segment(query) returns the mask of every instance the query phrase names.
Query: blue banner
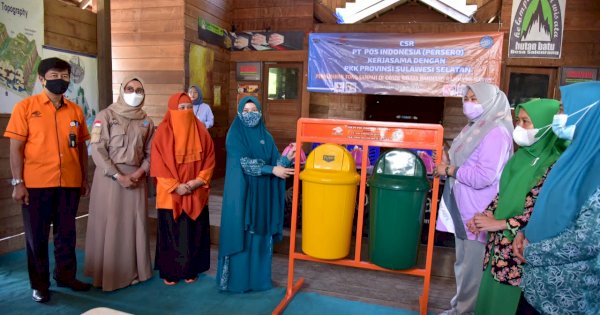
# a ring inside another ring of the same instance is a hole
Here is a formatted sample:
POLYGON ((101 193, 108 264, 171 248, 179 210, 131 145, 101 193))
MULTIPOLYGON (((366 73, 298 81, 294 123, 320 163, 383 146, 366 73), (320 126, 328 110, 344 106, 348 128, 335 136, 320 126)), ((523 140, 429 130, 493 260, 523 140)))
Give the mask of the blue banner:
POLYGON ((310 33, 309 40, 308 91, 313 92, 363 94, 417 95, 424 96, 461 96, 466 84, 484 81, 499 85, 501 68, 503 33, 492 32, 490 33, 415 34, 363 33, 310 33))

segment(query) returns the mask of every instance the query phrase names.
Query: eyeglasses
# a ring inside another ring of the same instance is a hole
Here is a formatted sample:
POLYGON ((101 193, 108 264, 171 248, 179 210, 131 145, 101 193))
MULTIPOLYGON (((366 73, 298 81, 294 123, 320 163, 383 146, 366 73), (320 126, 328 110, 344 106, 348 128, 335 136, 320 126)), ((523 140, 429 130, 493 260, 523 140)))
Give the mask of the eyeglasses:
POLYGON ((128 86, 123 90, 127 93, 131 93, 135 92, 137 94, 141 95, 145 93, 144 89, 143 88, 139 88, 135 89, 131 86, 128 86))

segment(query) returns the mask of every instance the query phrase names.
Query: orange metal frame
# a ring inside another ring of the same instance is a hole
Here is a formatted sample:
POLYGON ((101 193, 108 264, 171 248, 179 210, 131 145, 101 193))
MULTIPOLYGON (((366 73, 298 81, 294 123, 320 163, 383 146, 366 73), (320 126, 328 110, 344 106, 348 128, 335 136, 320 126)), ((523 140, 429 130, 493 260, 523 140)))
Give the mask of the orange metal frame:
POLYGON ((426 254, 425 269, 414 268, 405 270, 394 270, 383 268, 361 259, 362 235, 367 172, 368 146, 374 146, 396 148, 430 149, 436 152, 436 164, 441 162, 441 155, 443 143, 443 129, 441 125, 433 124, 420 124, 343 120, 302 118, 298 120, 296 141, 298 149, 306 142, 362 145, 363 149, 359 193, 359 199, 354 259, 324 260, 315 258, 296 251, 297 218, 299 185, 300 157, 298 152, 295 157, 295 173, 293 187, 293 199, 290 240, 288 280, 286 294, 278 306, 274 309, 273 314, 281 314, 287 305, 298 291, 305 280, 301 276, 294 285, 294 267, 295 259, 360 268, 424 277, 423 293, 420 297, 420 314, 426 314, 428 301, 434 240, 434 236, 438 202, 439 179, 435 177, 433 181, 427 249, 426 254))

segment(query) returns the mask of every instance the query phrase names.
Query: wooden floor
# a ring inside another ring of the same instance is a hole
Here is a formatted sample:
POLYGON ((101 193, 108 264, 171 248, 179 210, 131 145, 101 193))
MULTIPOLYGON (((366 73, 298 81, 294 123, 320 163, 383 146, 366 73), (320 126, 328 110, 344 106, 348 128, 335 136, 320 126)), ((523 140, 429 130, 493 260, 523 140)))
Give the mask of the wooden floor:
MULTIPOLYGON (((302 290, 341 298, 394 307, 415 310, 419 310, 419 298, 423 289, 423 278, 354 268, 296 260, 295 277, 304 277, 305 281, 302 290)), ((450 301, 456 290, 453 271, 454 257, 454 248, 435 247, 432 268, 432 278, 430 287, 428 308, 428 312, 439 313, 449 308, 450 301)), ((214 276, 216 272, 216 261, 218 253, 218 232, 221 216, 222 186, 222 179, 213 182, 213 188, 209 201, 211 229, 211 236, 213 244, 211 256, 211 268, 207 273, 214 276)), ((287 286, 288 266, 289 232, 284 230, 284 239, 275 249, 272 271, 274 285, 282 287, 287 286)), ((420 251, 418 266, 424 266, 425 246, 420 251)), ((155 233, 151 237, 152 243, 155 238, 155 233)), ((298 237, 297 244, 302 241, 298 237)), ((156 231, 153 226, 152 231, 156 231)))
MULTIPOLYGON (((422 278, 354 268, 296 260, 296 278, 302 277, 306 280, 301 290, 305 292, 312 292, 352 300, 406 309, 419 310, 419 297, 422 293, 423 285, 422 278)), ((453 248, 435 247, 432 268, 432 279, 429 294, 428 312, 438 313, 450 307, 449 303, 455 291, 455 285, 453 273, 454 253, 453 248)), ((220 221, 220 213, 222 197, 222 180, 216 180, 209 201, 212 249, 211 256, 211 268, 207 273, 214 276, 216 272, 216 261, 218 253, 218 233, 220 221)), ((284 240, 275 247, 272 271, 274 285, 284 288, 287 284, 288 265, 289 231, 284 231, 284 240)), ((155 209, 151 208, 149 217, 150 242, 153 258, 156 244, 156 218, 155 209)), ((87 223, 87 217, 82 217, 77 221, 78 247, 83 248, 85 241, 85 230, 87 223)), ((418 265, 423 266, 425 247, 421 247, 418 265)), ((302 239, 296 239, 300 243, 302 239)))

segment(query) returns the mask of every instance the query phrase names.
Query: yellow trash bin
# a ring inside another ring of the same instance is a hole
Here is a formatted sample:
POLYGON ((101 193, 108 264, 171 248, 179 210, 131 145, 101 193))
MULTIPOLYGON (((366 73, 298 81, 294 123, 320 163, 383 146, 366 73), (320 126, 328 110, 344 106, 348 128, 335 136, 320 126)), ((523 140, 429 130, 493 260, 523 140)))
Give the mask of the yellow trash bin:
POLYGON ((305 254, 316 258, 333 260, 343 258, 349 255, 353 220, 356 201, 357 185, 360 179, 356 169, 354 160, 351 155, 344 147, 334 144, 323 144, 314 149, 308 157, 304 169, 299 175, 302 182, 302 249, 305 254))

